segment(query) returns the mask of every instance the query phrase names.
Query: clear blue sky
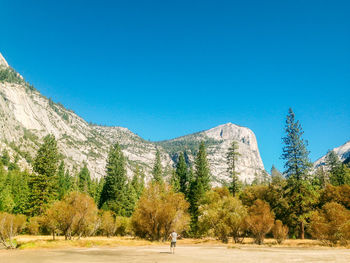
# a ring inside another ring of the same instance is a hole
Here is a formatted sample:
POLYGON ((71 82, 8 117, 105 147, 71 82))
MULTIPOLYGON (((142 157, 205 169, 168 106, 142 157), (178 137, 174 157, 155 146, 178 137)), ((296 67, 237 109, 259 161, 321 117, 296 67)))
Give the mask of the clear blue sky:
POLYGON ((283 163, 280 159, 284 120, 289 107, 293 108, 305 131, 305 138, 309 140, 310 158, 314 161, 329 149, 340 145, 350 140, 350 1, 295 0, 287 1, 189 1, 126 1, 0 1, 0 50, 12 66, 45 95, 73 110, 88 121, 100 124, 124 126, 146 139, 163 140, 210 128, 223 123, 231 122, 251 128, 256 134, 262 158, 268 171, 273 163, 282 169, 283 163))

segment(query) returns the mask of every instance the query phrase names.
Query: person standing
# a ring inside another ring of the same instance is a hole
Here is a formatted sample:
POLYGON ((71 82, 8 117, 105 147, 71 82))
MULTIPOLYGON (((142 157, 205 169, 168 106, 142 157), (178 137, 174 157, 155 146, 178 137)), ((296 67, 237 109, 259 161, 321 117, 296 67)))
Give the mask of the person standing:
POLYGON ((173 230, 171 234, 170 232, 169 238, 171 239, 170 249, 170 253, 175 254, 175 250, 176 246, 177 238, 181 236, 179 235, 174 231, 176 230, 173 230))

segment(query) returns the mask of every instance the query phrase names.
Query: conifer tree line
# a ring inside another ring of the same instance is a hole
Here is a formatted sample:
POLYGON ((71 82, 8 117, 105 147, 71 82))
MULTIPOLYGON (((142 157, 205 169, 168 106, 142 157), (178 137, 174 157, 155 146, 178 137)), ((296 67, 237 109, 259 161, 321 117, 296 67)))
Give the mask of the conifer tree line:
MULTIPOLYGON (((328 244, 347 243, 350 239, 350 168, 339 160, 338 156, 331 150, 326 157, 326 166, 314 170, 309 159, 308 143, 303 137, 303 132, 300 122, 296 120, 294 112, 290 109, 286 118, 281 159, 285 161, 284 171, 280 172, 274 165, 271 169, 271 175, 264 173, 250 183, 242 182, 239 178, 238 164, 241 157, 238 143, 233 140, 226 154, 227 169, 226 174, 230 180, 220 187, 212 187, 212 181, 205 143, 201 143, 192 164, 184 151, 180 152, 175 167, 163 167, 160 150, 156 149, 151 179, 146 182, 144 172, 139 165, 135 165, 131 179, 127 175, 127 161, 118 142, 111 146, 107 157, 105 177, 99 180, 91 178, 86 162, 79 171, 71 174, 60 157, 56 139, 53 135, 46 136, 37 152, 32 164, 33 172, 22 171, 18 167, 16 158, 11 159, 7 151, 2 151, 0 166, 0 219, 18 223, 18 232, 51 234, 53 238, 62 234, 66 239, 79 238, 90 235, 103 234, 109 237, 115 235, 133 235, 153 240, 164 240, 174 227, 184 236, 198 238, 208 236, 216 237, 224 242, 242 242, 246 236, 253 237, 256 243, 262 244, 266 236, 275 238, 279 244, 286 238, 317 238, 328 244)), ((12 247, 11 236, 6 236, 4 247, 12 247)))

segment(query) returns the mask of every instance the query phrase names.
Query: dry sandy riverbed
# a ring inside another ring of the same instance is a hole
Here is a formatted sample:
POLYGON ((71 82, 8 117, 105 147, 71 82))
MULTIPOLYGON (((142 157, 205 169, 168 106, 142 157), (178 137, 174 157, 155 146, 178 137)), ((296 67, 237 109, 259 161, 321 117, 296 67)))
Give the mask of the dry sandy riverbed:
POLYGON ((96 248, 76 248, 57 250, 30 250, 0 251, 0 263, 55 263, 62 262, 66 263, 113 262, 123 263, 126 262, 142 262, 146 263, 151 262, 170 262, 168 263, 177 262, 185 263, 204 262, 216 263, 229 262, 252 262, 256 263, 261 262, 345 262, 350 262, 350 250, 337 248, 300 248, 278 247, 249 247, 229 248, 225 246, 199 246, 183 245, 179 244, 175 255, 169 254, 169 250, 168 246, 147 246, 96 248))

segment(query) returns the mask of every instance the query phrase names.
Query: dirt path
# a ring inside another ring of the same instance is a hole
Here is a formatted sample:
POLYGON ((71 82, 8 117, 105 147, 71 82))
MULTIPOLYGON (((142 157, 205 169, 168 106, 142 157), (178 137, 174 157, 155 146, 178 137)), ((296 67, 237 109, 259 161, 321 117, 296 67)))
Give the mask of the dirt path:
POLYGON ((73 249, 61 250, 38 250, 16 251, 0 251, 0 263, 56 263, 60 262, 69 263, 78 263, 101 262, 107 263, 112 262, 124 263, 141 262, 146 263, 150 262, 189 263, 202 262, 206 263, 239 262, 249 263, 250 262, 335 262, 350 262, 350 250, 344 249, 312 248, 232 248, 209 246, 190 246, 178 247, 175 255, 169 254, 169 249, 165 246, 146 246, 142 247, 128 247, 106 248, 73 249))

